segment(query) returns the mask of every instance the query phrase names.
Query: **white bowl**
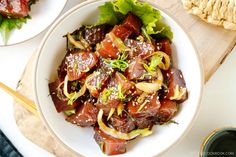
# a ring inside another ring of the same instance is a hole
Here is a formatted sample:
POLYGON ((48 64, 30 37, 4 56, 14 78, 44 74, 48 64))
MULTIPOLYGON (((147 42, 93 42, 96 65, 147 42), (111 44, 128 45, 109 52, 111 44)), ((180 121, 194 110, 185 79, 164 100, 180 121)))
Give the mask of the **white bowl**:
MULTIPOLYGON (((60 64, 65 54, 66 40, 62 36, 68 32, 72 32, 83 24, 91 24, 95 22, 98 16, 98 7, 108 0, 95 1, 97 0, 90 0, 74 7, 57 20, 52 26, 45 36, 38 50, 38 54, 37 61, 35 66, 34 81, 35 99, 42 118, 48 128, 59 140, 71 149, 79 154, 86 156, 106 156, 101 151, 99 147, 93 138, 94 133, 93 128, 82 128, 71 124, 65 121, 63 115, 57 113, 49 93, 48 83, 55 80, 57 73, 56 69, 60 64)), ((197 112, 200 102, 203 84, 203 75, 198 54, 186 32, 182 28, 175 20, 163 11, 160 11, 165 21, 171 28, 174 34, 173 43, 173 47, 175 64, 183 73, 189 93, 189 98, 182 104, 179 112, 174 119, 180 125, 173 124, 153 127, 154 133, 150 136, 133 140, 128 145, 127 152, 121 156, 151 156, 158 155, 166 150, 176 143, 178 139, 183 136, 190 127, 197 112)))
POLYGON ((28 40, 34 37, 43 31, 49 26, 53 23, 53 22, 59 15, 62 11, 66 4, 67 0, 61 0, 57 1, 55 6, 55 0, 40 0, 35 3, 32 5, 31 10, 29 14, 32 18, 27 20, 27 23, 23 24, 22 28, 20 29, 14 29, 10 34, 9 40, 8 41, 6 45, 4 43, 1 36, 0 34, 0 46, 12 45, 20 43, 28 40))

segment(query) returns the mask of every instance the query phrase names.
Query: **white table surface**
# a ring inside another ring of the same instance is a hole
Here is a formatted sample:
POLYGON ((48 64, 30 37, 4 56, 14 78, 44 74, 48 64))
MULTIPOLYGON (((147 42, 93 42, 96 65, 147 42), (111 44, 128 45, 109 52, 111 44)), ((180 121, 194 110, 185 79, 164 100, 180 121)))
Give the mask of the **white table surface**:
MULTIPOLYGON (((236 126, 236 95, 235 97, 236 89, 236 74, 235 70, 236 60, 236 49, 234 49, 230 55, 229 55, 224 63, 217 71, 204 87, 204 91, 201 106, 197 117, 191 130, 177 144, 160 156, 163 157, 174 157, 178 156, 185 157, 198 157, 200 146, 203 140, 212 130, 226 126, 236 126)), ((36 49, 45 32, 44 32, 33 39, 21 44, 5 47, 0 47, 0 81, 14 89, 16 86, 28 61, 33 53, 36 49)), ((7 136, 25 157, 42 157, 42 156, 46 157, 53 156, 37 146, 28 140, 21 134, 16 125, 13 115, 13 99, 8 95, 2 91, 0 91, 0 128, 7 136)), ((69 0, 64 11, 81 1, 78 0, 69 0)))

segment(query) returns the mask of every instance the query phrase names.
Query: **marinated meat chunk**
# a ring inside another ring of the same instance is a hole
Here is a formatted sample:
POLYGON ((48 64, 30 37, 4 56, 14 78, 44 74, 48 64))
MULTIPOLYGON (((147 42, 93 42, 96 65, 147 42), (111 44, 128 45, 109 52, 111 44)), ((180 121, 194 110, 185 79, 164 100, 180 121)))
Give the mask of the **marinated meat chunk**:
POLYGON ((105 37, 106 33, 110 30, 110 26, 105 24, 104 25, 100 25, 91 27, 86 27, 84 30, 84 38, 91 46, 95 46, 96 44, 101 42, 105 37))
POLYGON ((139 35, 140 34, 141 26, 142 28, 142 23, 140 19, 138 17, 131 13, 129 13, 126 17, 122 25, 127 28, 133 32, 134 32, 135 35, 139 35))
POLYGON ((98 128, 94 128, 95 132, 94 138, 97 143, 100 147, 100 148, 102 151, 104 153, 108 155, 112 155, 121 154, 126 152, 126 148, 127 142, 125 140, 117 139, 113 137, 108 135, 103 132, 98 128))
POLYGON ((101 70, 97 70, 99 71, 96 71, 89 75, 86 79, 86 86, 90 93, 93 97, 98 97, 99 94, 106 85, 106 83, 109 79, 110 76, 108 74, 101 70))
POLYGON ((119 51, 117 47, 116 46, 109 37, 107 37, 100 43, 102 44, 98 44, 97 47, 97 52, 104 58, 109 58, 114 59, 118 58, 120 52, 119 51))
POLYGON ((132 33, 132 31, 124 26, 122 25, 117 25, 119 26, 115 26, 112 30, 112 31, 116 37, 120 38, 120 39, 124 40, 129 37, 132 33))
POLYGON ((66 98, 66 97, 63 93, 63 86, 59 86, 62 84, 59 80, 56 80, 56 81, 49 84, 49 88, 50 94, 54 104, 57 111, 58 112, 60 112, 73 109, 77 106, 78 106, 79 102, 77 101, 73 102, 72 105, 69 105, 68 102, 68 98, 66 98))
POLYGON ((117 72, 116 72, 113 77, 112 76, 109 82, 108 81, 107 87, 103 89, 103 90, 99 95, 96 105, 99 109, 103 109, 105 115, 109 115, 108 114, 111 108, 117 108, 117 107, 120 103, 122 101, 127 98, 130 93, 130 90, 133 86, 130 81, 125 78, 121 73, 117 72))
POLYGON ((165 99, 166 100, 160 100, 161 105, 156 117, 158 118, 158 120, 161 124, 167 122, 172 118, 174 117, 178 110, 178 106, 176 102, 174 101, 169 100, 165 99))
POLYGON ((167 55, 171 57, 172 55, 171 43, 170 42, 168 39, 163 39, 157 42, 157 50, 165 52, 167 55))
POLYGON ((159 98, 157 94, 152 94, 150 95, 140 96, 129 102, 128 103, 127 108, 128 112, 131 116, 136 118, 145 117, 145 118, 149 117, 156 116, 159 109, 161 105, 159 101, 159 98))
POLYGON ((127 133, 135 129, 135 125, 131 118, 125 113, 121 113, 123 114, 119 116, 116 114, 112 114, 114 115, 110 118, 109 123, 112 127, 121 132, 126 133, 127 133))
POLYGON ((71 54, 70 55, 66 57, 65 63, 67 66, 67 72, 68 78, 70 81, 77 80, 79 79, 89 71, 97 64, 98 60, 98 58, 95 53, 85 52, 80 52, 79 50, 79 52, 71 54))
POLYGON ((171 68, 173 69, 168 70, 165 75, 168 85, 168 91, 165 98, 167 99, 174 100, 179 101, 177 102, 182 102, 186 100, 188 96, 188 94, 186 88, 186 84, 181 71, 175 68, 171 68))
MULTIPOLYGON (((115 75, 115 79, 116 85, 118 89, 118 94, 121 94, 125 96, 123 97, 125 97, 131 93, 129 91, 135 87, 134 84, 130 83, 132 82, 126 78, 122 73, 118 72, 116 72, 115 75)), ((122 99, 121 97, 120 99, 122 99)))
POLYGON ((148 42, 137 41, 132 39, 128 39, 124 41, 125 45, 133 51, 130 51, 129 53, 129 57, 132 58, 138 56, 142 58, 145 58, 149 56, 154 53, 155 48, 152 43, 148 42))
MULTIPOLYGON (((99 101, 95 104, 98 109, 102 109, 104 113, 105 116, 108 116, 111 109, 113 108, 117 108, 121 101, 117 99, 112 99, 114 100, 108 100, 107 102, 103 102, 98 100, 99 101)), ((98 99, 100 99, 99 97, 98 99)))
POLYGON ((8 17, 13 17, 17 18, 24 17, 28 15, 28 0, 1 0, 0 5, 0 14, 5 16, 8 17))
POLYGON ((116 89, 112 87, 108 87, 104 89, 99 95, 97 103, 95 104, 98 108, 103 110, 104 111, 104 115, 108 115, 112 107, 113 108, 117 108, 121 101, 120 100, 117 95, 116 89))
POLYGON ((66 62, 66 57, 67 57, 72 53, 74 52, 68 51, 67 52, 65 56, 62 61, 57 70, 58 77, 61 82, 63 82, 65 78, 65 77, 67 74, 67 66, 65 60, 66 62))
POLYGON ((153 124, 154 125, 153 121, 153 117, 137 117, 139 118, 134 118, 134 122, 135 126, 139 129, 150 128, 152 128, 153 124))
POLYGON ((86 84, 87 88, 92 96, 97 97, 98 97, 99 93, 106 87, 109 80, 112 75, 113 75, 114 71, 108 64, 104 63, 104 60, 100 58, 100 59, 97 70, 95 71, 86 78, 86 84))
POLYGON ((145 67, 144 69, 143 63, 146 63, 146 61, 138 57, 135 58, 131 60, 129 65, 125 72, 125 74, 129 80, 135 81, 138 80, 143 80, 141 79, 145 77, 141 77, 146 73, 145 67))
POLYGON ((76 112, 76 114, 72 114, 72 115, 67 117, 66 119, 67 121, 82 127, 92 126, 93 125, 97 122, 97 118, 98 110, 93 104, 87 101, 83 104, 81 104, 76 112))

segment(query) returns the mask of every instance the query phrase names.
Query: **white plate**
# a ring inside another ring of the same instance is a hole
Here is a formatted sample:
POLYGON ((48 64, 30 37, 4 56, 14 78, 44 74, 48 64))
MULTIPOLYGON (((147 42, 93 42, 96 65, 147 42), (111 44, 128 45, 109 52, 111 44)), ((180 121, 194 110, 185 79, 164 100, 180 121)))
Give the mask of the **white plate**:
MULTIPOLYGON (((28 19, 26 24, 23 24, 23 27, 20 29, 16 29, 11 32, 7 45, 11 45, 23 42, 30 39, 34 37, 40 33, 48 27, 56 19, 63 9, 67 1, 68 0, 39 0, 34 4, 32 5, 31 10, 29 13, 32 19, 28 19)), ((5 46, 2 40, 1 34, 0 36, 0 46, 5 46)))
MULTIPOLYGON (((57 113, 49 93, 48 83, 55 80, 57 69, 61 62, 65 54, 66 39, 61 37, 68 32, 71 32, 78 28, 83 24, 90 24, 95 22, 99 14, 98 7, 108 0, 97 1, 93 0, 89 0, 76 6, 63 15, 54 23, 45 36, 38 50, 38 56, 35 67, 34 76, 34 82, 35 100, 38 106, 38 111, 40 112, 41 116, 51 133, 72 150, 85 156, 98 156, 96 157, 107 156, 103 154, 93 138, 94 132, 92 128, 82 128, 65 121, 63 114, 59 114, 57 113)), ((150 136, 143 138, 139 138, 129 142, 127 150, 127 153, 117 156, 132 156, 136 157, 143 156, 150 156, 159 155, 176 143, 186 132, 193 123, 193 120, 197 112, 201 98, 203 82, 203 74, 199 57, 190 39, 187 34, 177 22, 170 16, 161 10, 161 13, 165 21, 171 28, 174 34, 173 43, 173 53, 176 65, 183 73, 189 93, 189 98, 181 106, 179 113, 174 118, 180 125, 170 124, 172 125, 155 126, 153 129, 154 133, 150 136)))

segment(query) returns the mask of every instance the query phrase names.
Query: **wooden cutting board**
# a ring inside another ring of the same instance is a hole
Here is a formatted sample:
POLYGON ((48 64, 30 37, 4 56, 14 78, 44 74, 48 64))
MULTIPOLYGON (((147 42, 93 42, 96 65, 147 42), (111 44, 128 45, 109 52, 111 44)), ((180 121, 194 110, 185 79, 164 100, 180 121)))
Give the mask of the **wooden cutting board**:
POLYGON ((226 30, 224 28, 206 23, 199 18, 193 15, 189 14, 184 10, 182 5, 181 0, 148 0, 146 1, 154 2, 168 13, 174 17, 182 25, 192 38, 202 60, 205 76, 205 81, 207 81, 210 77, 217 69, 221 65, 225 58, 231 51, 234 47, 236 42, 236 31, 232 31, 226 30))
MULTIPOLYGON (((234 46, 236 42, 236 32, 222 29, 224 28, 211 25, 204 22, 198 18, 185 12, 183 8, 180 0, 146 0, 155 3, 179 21, 192 38, 202 60, 205 76, 205 81, 207 81, 210 77, 220 65, 224 59, 234 46)), ((40 119, 35 117, 25 109, 16 103, 14 106, 14 111, 16 122, 19 128, 24 135, 29 139, 36 144, 52 153, 56 156, 77 156, 72 152, 67 149, 59 142, 53 137, 49 133, 46 128, 40 119)), ((33 100, 32 81, 33 73, 32 68, 34 63, 35 57, 35 53, 28 64, 20 82, 20 89, 18 89, 19 92, 33 100)), ((68 1, 68 5, 72 7, 79 2, 73 1, 68 1)))

